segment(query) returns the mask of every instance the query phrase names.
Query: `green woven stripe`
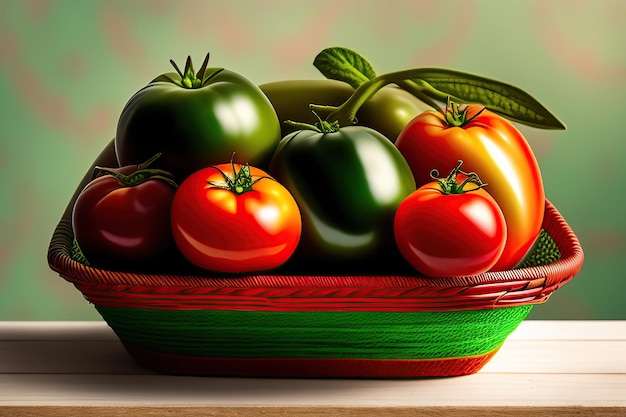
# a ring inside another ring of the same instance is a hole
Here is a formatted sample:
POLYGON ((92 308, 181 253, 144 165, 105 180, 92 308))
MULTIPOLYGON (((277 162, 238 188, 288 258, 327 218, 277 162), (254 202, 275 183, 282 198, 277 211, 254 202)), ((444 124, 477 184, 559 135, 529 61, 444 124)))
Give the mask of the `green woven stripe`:
POLYGON ((122 340, 141 347, 176 354, 218 357, 255 357, 403 359, 423 359, 468 356, 487 353, 498 347, 528 314, 532 305, 490 310, 438 312, 291 312, 184 310, 173 311, 117 308, 96 306, 99 312, 122 340))

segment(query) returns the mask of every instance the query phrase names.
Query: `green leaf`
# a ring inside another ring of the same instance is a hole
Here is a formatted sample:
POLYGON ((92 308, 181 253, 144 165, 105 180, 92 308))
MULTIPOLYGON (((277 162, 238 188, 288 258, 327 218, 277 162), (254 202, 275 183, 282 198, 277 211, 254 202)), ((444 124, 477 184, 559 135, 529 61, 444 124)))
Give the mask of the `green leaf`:
POLYGON ((313 64, 326 78, 343 81, 351 85, 355 89, 364 83, 376 77, 376 73, 373 67, 368 60, 356 52, 344 47, 333 47, 322 50, 315 58, 313 64))
POLYGON ((549 129, 566 129, 566 125, 562 122, 536 99, 518 87, 499 81, 477 75, 454 70, 438 68, 422 68, 420 72, 420 76, 412 80, 423 94, 433 99, 445 102, 449 96, 456 103, 474 103, 481 104, 490 110, 514 121, 538 128, 549 129))
MULTIPOLYGON (((368 60, 355 51, 342 47, 333 47, 322 50, 314 59, 314 66, 327 78, 346 82, 356 89, 366 83, 379 81, 393 82, 424 102, 437 108, 436 100, 445 103, 449 98, 458 103, 472 103, 481 104, 490 110, 516 122, 543 129, 566 129, 566 125, 537 100, 523 90, 510 84, 477 75, 454 70, 439 68, 419 68, 376 76, 375 70, 368 60)), ((359 94, 373 95, 385 83, 381 83, 359 94)), ((353 100, 357 107, 365 100, 353 100)))

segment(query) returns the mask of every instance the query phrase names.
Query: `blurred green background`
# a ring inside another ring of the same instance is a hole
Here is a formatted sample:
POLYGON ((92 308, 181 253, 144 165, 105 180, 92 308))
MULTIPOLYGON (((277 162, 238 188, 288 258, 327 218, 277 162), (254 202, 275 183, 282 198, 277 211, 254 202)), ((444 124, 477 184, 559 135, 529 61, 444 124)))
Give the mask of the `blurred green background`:
POLYGON ((0 320, 97 320, 99 316, 74 287, 47 268, 46 253, 51 234, 79 180, 108 141, 113 137, 119 112, 131 95, 159 73, 170 71, 169 58, 182 64, 189 53, 199 62, 209 50, 213 64, 239 72, 257 84, 284 79, 322 78, 311 64, 316 54, 328 46, 346 46, 367 56, 379 73, 421 66, 438 66, 472 72, 514 84, 531 93, 568 125, 566 132, 522 128, 540 163, 548 198, 558 207, 581 240, 587 260, 581 273, 530 314, 532 319, 625 319, 626 259, 623 160, 626 149, 623 102, 626 91, 626 2, 619 0, 507 0, 428 1, 424 0, 320 0, 313 2, 278 0, 178 1, 143 0, 105 1, 0 0, 0 320))

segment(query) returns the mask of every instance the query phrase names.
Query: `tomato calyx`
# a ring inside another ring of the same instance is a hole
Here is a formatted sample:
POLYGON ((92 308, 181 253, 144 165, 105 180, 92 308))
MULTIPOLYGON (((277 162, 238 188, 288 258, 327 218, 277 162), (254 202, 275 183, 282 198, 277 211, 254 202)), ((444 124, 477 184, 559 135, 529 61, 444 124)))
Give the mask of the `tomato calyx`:
POLYGON ((309 107, 317 119, 317 123, 312 124, 288 120, 287 119, 284 123, 294 127, 300 130, 311 130, 322 134, 333 133, 339 131, 340 125, 338 121, 331 122, 324 120, 315 112, 314 108, 318 108, 319 106, 311 104, 309 107))
POLYGON ((442 111, 446 125, 454 127, 460 127, 469 123, 481 114, 485 110, 485 106, 480 106, 477 111, 469 111, 470 107, 466 105, 462 106, 452 101, 448 95, 446 107, 442 111))
POLYGON ((174 176, 165 170, 148 168, 149 166, 161 156, 161 153, 157 153, 146 161, 138 165, 136 170, 129 174, 125 174, 114 168, 104 167, 95 167, 97 175, 110 175, 115 177, 122 186, 127 187, 132 187, 137 186, 150 180, 157 180, 162 181, 176 189, 178 186, 174 180, 174 176))
POLYGON ((430 173, 431 178, 437 181, 441 189, 440 192, 445 195, 463 194, 469 192, 485 187, 487 184, 483 182, 475 172, 465 172, 460 169, 463 163, 463 160, 458 160, 457 164, 446 178, 439 178, 439 170, 433 169, 430 173), (459 184, 457 180, 458 173, 464 175, 465 179, 459 184), (470 189, 464 189, 468 184, 472 184, 475 186, 470 189))
POLYGON ((222 175, 224 180, 223 182, 211 181, 207 181, 208 184, 215 187, 230 191, 238 195, 248 192, 253 190, 253 185, 263 179, 272 179, 271 177, 265 176, 259 176, 255 177, 251 175, 249 164, 243 164, 238 171, 234 163, 234 152, 230 162, 232 171, 228 173, 215 165, 211 166, 214 168, 222 175))
POLYGON ((153 82, 163 81, 173 83, 183 88, 190 89, 197 89, 203 87, 208 80, 224 69, 222 68, 207 68, 210 56, 210 53, 207 53, 202 65, 198 71, 194 73, 193 63, 190 55, 188 56, 185 65, 184 70, 182 72, 174 60, 170 59, 170 63, 175 69, 177 74, 170 73, 161 75, 153 80, 153 82))

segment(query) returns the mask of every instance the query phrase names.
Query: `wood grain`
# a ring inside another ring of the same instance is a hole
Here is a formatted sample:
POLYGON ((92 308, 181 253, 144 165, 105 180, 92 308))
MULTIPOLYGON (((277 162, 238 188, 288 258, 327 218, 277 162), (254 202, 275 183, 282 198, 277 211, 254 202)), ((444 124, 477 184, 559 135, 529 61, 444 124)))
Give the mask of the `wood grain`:
POLYGON ((569 407, 565 408, 549 407, 534 407, 530 406, 520 407, 427 407, 421 408, 417 411, 410 407, 394 407, 390 408, 368 407, 345 408, 341 407, 325 407, 317 408, 293 407, 137 407, 52 407, 0 407, 0 416, 15 417, 69 417, 73 416, 94 417, 149 416, 163 416, 210 417, 214 416, 225 417, 326 417, 330 416, 345 417, 457 417, 501 417, 505 416, 520 417, 535 417, 539 416, 560 417, 580 417, 584 416, 605 417, 624 417, 624 408, 598 407, 569 407))
POLYGON ((102 322, 0 322, 0 416, 70 416, 165 415, 180 414, 188 416, 356 416, 536 416, 623 416, 626 412, 626 321, 525 321, 507 340, 496 356, 477 374, 464 377, 398 380, 365 379, 357 380, 215 378, 182 377, 157 374, 140 367, 130 358, 111 329, 102 322))

